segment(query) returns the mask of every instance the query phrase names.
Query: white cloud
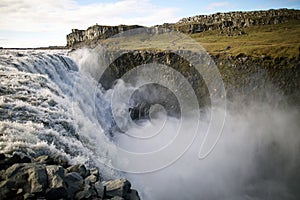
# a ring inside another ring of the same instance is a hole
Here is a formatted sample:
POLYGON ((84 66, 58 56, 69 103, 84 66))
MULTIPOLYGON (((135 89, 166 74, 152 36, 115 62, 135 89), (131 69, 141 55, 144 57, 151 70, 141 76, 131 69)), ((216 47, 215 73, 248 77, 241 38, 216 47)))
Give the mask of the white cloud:
POLYGON ((165 21, 175 21, 179 19, 175 17, 176 8, 163 8, 154 6, 147 0, 122 0, 112 3, 97 3, 85 5, 80 5, 72 0, 59 0, 61 1, 45 0, 42 1, 38 0, 1 0, 0 7, 0 29, 4 30, 25 31, 51 31, 60 29, 61 30, 75 28, 86 28, 96 23, 109 25, 128 24, 152 25, 161 23, 165 21))
POLYGON ((97 23, 104 25, 135 24, 149 26, 166 22, 175 22, 179 20, 176 14, 177 9, 173 8, 159 7, 151 4, 150 0, 119 0, 115 2, 105 3, 96 3, 81 5, 74 0, 59 0, 55 1, 51 0, 0 0, 0 36, 3 37, 8 31, 15 33, 11 36, 5 36, 5 42, 2 41, 0 46, 9 47, 25 47, 55 45, 65 45, 66 39, 66 34, 70 33, 72 28, 85 29, 97 23), (22 35, 25 31, 34 35, 39 32, 42 37, 23 37, 22 35))
POLYGON ((229 6, 229 3, 227 2, 215 2, 208 4, 207 9, 210 10, 214 10, 221 7, 225 7, 229 6))

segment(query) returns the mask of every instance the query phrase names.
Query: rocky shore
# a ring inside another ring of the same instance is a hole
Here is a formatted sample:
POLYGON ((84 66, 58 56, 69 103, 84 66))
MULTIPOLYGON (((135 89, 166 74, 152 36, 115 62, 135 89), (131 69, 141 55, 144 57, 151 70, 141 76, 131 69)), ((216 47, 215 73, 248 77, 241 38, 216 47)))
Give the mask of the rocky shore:
POLYGON ((129 181, 125 179, 108 180, 104 181, 101 177, 101 174, 97 168, 89 169, 84 164, 70 165, 65 161, 59 158, 52 158, 46 155, 40 156, 36 158, 30 158, 25 155, 14 153, 16 154, 10 155, 0 154, 0 199, 19 199, 45 199, 49 200, 64 199, 75 199, 79 200, 84 199, 96 199, 127 200, 138 200, 140 199, 137 191, 133 190, 129 181))

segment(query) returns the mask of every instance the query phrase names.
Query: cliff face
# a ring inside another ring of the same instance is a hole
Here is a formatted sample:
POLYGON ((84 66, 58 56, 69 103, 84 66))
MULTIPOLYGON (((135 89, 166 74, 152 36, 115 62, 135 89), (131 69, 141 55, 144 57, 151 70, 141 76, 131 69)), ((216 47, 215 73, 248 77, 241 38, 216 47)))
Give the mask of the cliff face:
POLYGON ((227 29, 231 31, 241 29, 247 27, 258 25, 268 25, 277 24, 285 22, 289 20, 300 20, 300 10, 280 9, 278 10, 259 11, 243 12, 238 12, 218 13, 210 15, 201 15, 185 18, 182 19, 173 26, 177 30, 186 33, 194 33, 201 32, 209 30, 222 30, 227 29))
MULTIPOLYGON (((239 35, 244 34, 242 29, 246 27, 254 26, 259 25, 269 25, 282 23, 291 20, 300 20, 300 10, 284 9, 277 10, 260 11, 244 12, 238 12, 218 13, 210 15, 200 15, 192 17, 184 18, 174 24, 170 24, 166 23, 162 25, 159 25, 152 27, 157 34, 158 28, 164 28, 167 32, 167 29, 176 30, 185 33, 197 33, 210 30, 221 30, 225 33, 229 35, 239 35)), ((142 26, 135 25, 127 26, 128 25, 110 26, 94 25, 85 30, 72 29, 72 33, 67 35, 67 46, 72 48, 77 47, 84 45, 88 45, 95 44, 98 40, 105 39, 119 33, 132 29, 137 28, 141 28, 142 26)))
POLYGON ((79 45, 81 43, 89 43, 89 44, 97 42, 98 40, 105 39, 114 35, 128 30, 137 28, 141 28, 143 26, 134 25, 130 26, 124 25, 114 26, 110 26, 94 25, 85 30, 72 29, 72 33, 68 34, 67 37, 67 47, 75 47, 79 45))
MULTIPOLYGON (((299 90, 300 84, 300 66, 299 59, 292 59, 254 58, 242 55, 235 57, 229 57, 218 55, 212 57, 219 71, 223 81, 227 95, 228 100, 236 100, 236 98, 244 102, 255 100, 262 101, 266 101, 270 100, 267 93, 276 94, 281 97, 287 97, 284 99, 278 99, 278 103, 288 103, 299 106, 300 98, 299 90)), ((99 81, 105 89, 111 88, 115 81, 134 68, 141 65, 151 63, 156 63, 165 65, 171 67, 182 74, 192 87, 198 99, 199 105, 201 107, 210 105, 210 95, 206 84, 201 75, 189 62, 175 53, 164 51, 145 51, 135 51, 123 54, 122 56, 112 62, 103 74, 99 81)), ((213 74, 208 78, 211 83, 216 80, 213 74)), ((177 80, 168 80, 176 84, 177 80)))
MULTIPOLYGON (((224 83, 228 98, 234 99, 237 96, 244 100, 258 99, 262 100, 268 95, 265 93, 266 88, 270 86, 270 93, 280 93, 287 97, 290 103, 299 105, 300 99, 299 89, 300 85, 300 69, 299 52, 298 47, 292 56, 284 49, 283 53, 273 57, 264 55, 254 56, 251 53, 246 55, 245 53, 232 54, 222 50, 217 53, 211 55, 219 70, 224 83)), ((280 9, 276 10, 245 12, 239 12, 219 13, 211 15, 201 15, 182 19, 178 22, 174 24, 165 24, 152 27, 146 30, 152 35, 166 32, 171 29, 191 34, 201 32, 213 30, 219 30, 231 37, 233 33, 242 34, 244 27, 259 26, 258 31, 262 25, 273 25, 293 21, 295 22, 290 29, 284 26, 278 27, 286 31, 298 31, 294 27, 300 19, 300 10, 280 9)), ((160 50, 152 50, 146 44, 145 49, 123 49, 126 53, 113 62, 105 72, 99 81, 100 81, 105 89, 110 88, 116 79, 120 78, 127 72, 137 66, 149 63, 158 63, 172 67, 185 77, 193 88, 199 101, 201 107, 210 104, 210 95, 203 79, 196 69, 190 66, 188 61, 174 53, 160 50)), ((139 26, 104 27, 96 25, 85 31, 75 30, 67 36, 69 47, 76 47, 93 44, 93 41, 104 39, 121 32, 133 28, 138 28, 139 26)), ((276 48, 276 40, 274 45, 268 46, 267 42, 262 43, 263 48, 276 48)), ((272 32, 275 26, 270 26, 268 32, 272 32)), ((282 37, 278 37, 277 41, 282 40, 282 37)), ((295 45, 299 44, 295 38, 295 45)), ((210 45, 215 45, 215 42, 211 42, 210 45)), ((227 49, 234 48, 228 45, 227 49)), ((175 83, 177 80, 169 80, 175 83)), ((282 36, 281 32, 276 34, 282 36)), ((151 41, 147 44, 150 44, 155 41, 151 41)), ((212 82, 215 77, 211 77, 212 82)), ((257 48, 255 45, 250 47, 257 48)), ((257 44, 257 41, 252 42, 257 44)))

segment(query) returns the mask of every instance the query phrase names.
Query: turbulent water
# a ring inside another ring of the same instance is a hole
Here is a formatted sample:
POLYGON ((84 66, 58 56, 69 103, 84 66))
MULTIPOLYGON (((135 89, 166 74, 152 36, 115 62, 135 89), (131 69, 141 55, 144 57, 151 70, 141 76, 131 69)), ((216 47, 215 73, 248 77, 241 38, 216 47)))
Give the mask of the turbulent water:
POLYGON ((128 113, 124 113, 124 109, 116 110, 112 106, 118 104, 122 109, 124 95, 135 90, 135 86, 118 81, 113 89, 105 91, 95 78, 94 68, 102 64, 95 52, 84 50, 78 51, 69 56, 67 51, 11 51, 1 50, 0 55, 0 153, 23 152, 32 156, 47 154, 62 157, 72 163, 81 163, 100 167, 103 178, 127 177, 144 199, 300 199, 300 159, 299 110, 292 107, 278 107, 274 98, 273 103, 251 102, 246 105, 238 105, 234 102, 228 102, 227 110, 222 107, 212 107, 217 119, 222 117, 226 111, 225 122, 220 135, 212 136, 212 142, 205 134, 208 129, 219 131, 218 127, 205 118, 197 118, 192 114, 186 117, 185 122, 181 119, 166 116, 165 110, 158 105, 151 107, 150 118, 137 124, 127 120, 128 113), (185 135, 179 141, 173 138, 181 127, 185 135), (174 146, 167 151, 160 151, 169 146, 174 146), (112 99, 118 102, 112 105, 112 99), (153 153, 152 158, 147 152, 153 153))

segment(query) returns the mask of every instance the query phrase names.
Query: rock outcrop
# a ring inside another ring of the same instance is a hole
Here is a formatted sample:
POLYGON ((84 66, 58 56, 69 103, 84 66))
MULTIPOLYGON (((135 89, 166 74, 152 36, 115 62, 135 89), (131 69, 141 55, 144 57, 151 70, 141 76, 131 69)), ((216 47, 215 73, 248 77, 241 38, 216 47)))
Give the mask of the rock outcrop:
POLYGON ((72 33, 68 34, 67 37, 67 47, 75 47, 82 42, 84 42, 90 44, 97 42, 97 40, 105 39, 114 35, 128 30, 137 28, 141 28, 143 26, 135 25, 128 25, 110 26, 96 25, 98 24, 95 25, 90 27, 86 30, 84 30, 72 29, 72 33))
POLYGON ((133 190, 129 181, 125 179, 120 179, 103 181, 97 168, 91 169, 87 169, 85 165, 79 164, 70 166, 64 161, 50 157, 46 155, 35 158, 32 159, 24 155, 14 154, 11 156, 0 154, 0 199, 6 200, 17 199, 45 199, 49 200, 64 199, 111 199, 138 200, 140 199, 137 191, 133 190))
MULTIPOLYGON (((299 59, 295 58, 273 58, 261 56, 260 58, 256 58, 241 54, 236 56, 220 55, 211 56, 219 70, 221 76, 227 93, 227 97, 229 100, 238 96, 248 100, 250 100, 264 98, 265 92, 265 87, 271 86, 273 87, 271 92, 277 92, 286 97, 288 101, 299 106, 300 98, 298 90, 300 86, 300 67, 299 59)), ((171 67, 182 74, 192 87, 198 99, 199 105, 201 107, 209 105, 210 101, 210 95, 201 74, 183 58, 174 53, 165 51, 138 50, 123 54, 122 56, 112 62, 109 67, 105 70, 102 76, 99 80, 104 88, 108 89, 112 87, 116 79, 120 78, 129 71, 138 66, 150 63, 157 63, 171 67)), ((216 78, 212 76, 209 78, 212 83, 216 78)), ((169 79, 170 83, 173 82, 176 84, 176 80, 169 79)))
MULTIPOLYGON (((271 9, 273 10, 263 11, 237 12, 219 13, 209 15, 199 15, 182 19, 175 24, 174 27, 177 30, 186 33, 194 33, 201 32, 209 30, 221 30, 231 32, 231 31, 240 30, 243 28, 258 25, 268 25, 277 24, 285 22, 289 20, 300 20, 300 10, 285 9, 281 9, 275 10, 271 9)), ((241 30, 239 34, 244 34, 241 30)))
MULTIPOLYGON (((170 30, 174 30, 191 34, 211 30, 221 30, 222 33, 229 36, 236 35, 242 35, 247 33, 242 29, 250 26, 278 24, 291 20, 300 20, 300 10, 286 9, 280 9, 276 10, 261 11, 241 12, 218 13, 210 15, 199 15, 182 19, 175 23, 167 23, 150 27, 150 32, 159 34, 161 31, 164 32, 170 30)), ((136 28, 141 28, 142 26, 135 25, 129 26, 125 25, 113 26, 108 26, 94 25, 85 30, 72 29, 72 33, 67 35, 67 47, 74 48, 84 45, 89 46, 95 44, 99 40, 105 39, 119 33, 136 28)))

